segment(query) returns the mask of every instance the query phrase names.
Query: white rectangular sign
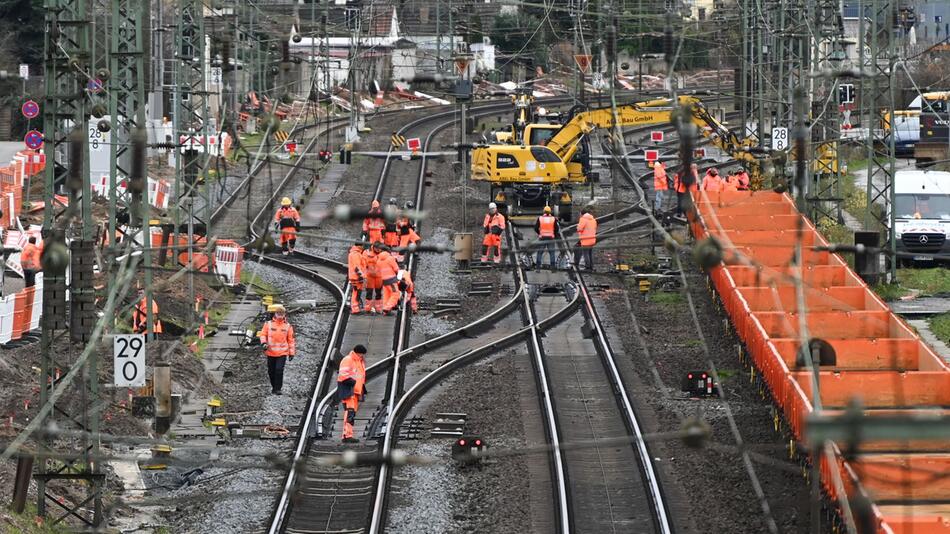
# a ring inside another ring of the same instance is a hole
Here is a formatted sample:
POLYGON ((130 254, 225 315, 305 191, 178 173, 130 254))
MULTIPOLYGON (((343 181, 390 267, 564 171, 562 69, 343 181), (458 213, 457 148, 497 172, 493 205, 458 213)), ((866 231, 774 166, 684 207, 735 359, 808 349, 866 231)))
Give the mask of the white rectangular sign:
POLYGON ((20 64, 19 67, 19 76, 24 80, 30 79, 29 78, 29 65, 27 64, 20 64))
POLYGON ((116 334, 114 338, 114 386, 119 387, 141 387, 145 385, 146 364, 145 359, 145 334, 116 334))
POLYGON ((780 127, 776 128, 772 128, 771 147, 774 150, 785 150, 789 146, 788 129, 789 128, 780 127))
POLYGON ((220 87, 222 82, 223 74, 222 67, 211 67, 210 72, 210 84, 216 87, 220 87))

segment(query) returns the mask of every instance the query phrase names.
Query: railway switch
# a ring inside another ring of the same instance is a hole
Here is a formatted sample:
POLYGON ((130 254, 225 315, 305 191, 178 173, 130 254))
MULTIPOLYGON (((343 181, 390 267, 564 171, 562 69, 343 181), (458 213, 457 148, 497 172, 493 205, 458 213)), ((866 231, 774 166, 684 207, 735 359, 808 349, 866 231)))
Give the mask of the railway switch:
POLYGON ((708 397, 718 395, 717 386, 711 374, 705 371, 689 371, 683 383, 682 390, 688 393, 690 397, 708 397))
POLYGON ((466 465, 481 464, 481 456, 487 452, 488 445, 481 437, 475 436, 462 436, 453 443, 451 452, 452 458, 461 464, 466 465))

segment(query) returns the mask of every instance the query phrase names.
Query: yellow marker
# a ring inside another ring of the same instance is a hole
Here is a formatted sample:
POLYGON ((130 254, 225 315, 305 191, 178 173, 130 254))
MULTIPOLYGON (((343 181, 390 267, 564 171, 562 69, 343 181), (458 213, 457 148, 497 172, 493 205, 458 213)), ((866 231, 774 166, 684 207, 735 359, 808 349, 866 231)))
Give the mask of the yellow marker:
POLYGON ((639 286, 639 291, 644 294, 649 292, 651 287, 651 282, 647 279, 641 279, 642 280, 639 280, 638 288, 639 286))

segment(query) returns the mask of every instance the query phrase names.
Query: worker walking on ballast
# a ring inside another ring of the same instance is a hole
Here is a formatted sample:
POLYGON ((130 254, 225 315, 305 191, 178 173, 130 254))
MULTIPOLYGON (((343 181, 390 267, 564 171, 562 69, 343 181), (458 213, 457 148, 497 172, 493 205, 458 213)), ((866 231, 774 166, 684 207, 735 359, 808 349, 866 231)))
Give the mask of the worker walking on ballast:
POLYGON ((283 305, 279 304, 268 305, 267 311, 273 314, 272 319, 266 322, 262 328, 259 336, 267 361, 268 376, 272 389, 272 394, 282 395, 283 374, 286 363, 293 360, 296 352, 294 330, 286 319, 286 311, 283 305))
POLYGON ((550 265, 551 269, 556 269, 557 250, 555 240, 560 231, 559 224, 557 218, 552 215, 552 208, 549 206, 545 206, 542 215, 536 220, 534 228, 539 237, 535 266, 537 271, 541 269, 542 256, 545 250, 549 252, 550 265))
POLYGON ((585 266, 586 270, 593 270, 593 249, 597 240, 596 235, 598 223, 592 212, 592 207, 586 205, 582 210, 582 214, 577 225, 577 234, 579 239, 574 252, 574 266, 579 269, 582 257, 585 261, 585 266))
POLYGON ((482 263, 488 263, 490 256, 495 264, 500 263, 502 258, 501 251, 501 237, 506 227, 506 223, 504 215, 498 212, 496 204, 493 202, 488 205, 488 212, 485 216, 483 223, 484 234, 483 243, 483 253, 481 259, 482 263))
POLYGON ((353 436, 354 431, 353 427, 360 402, 365 398, 366 391, 365 384, 365 355, 367 351, 366 347, 358 344, 340 362, 337 381, 337 398, 343 407, 344 413, 344 420, 342 436, 342 443, 359 443, 358 439, 353 436))
POLYGON ((348 281, 351 287, 351 314, 359 314, 362 310, 362 292, 366 283, 366 266, 362 242, 356 242, 349 250, 347 261, 348 265, 348 281))
POLYGON ((293 253, 295 248, 297 231, 299 230, 300 222, 300 216, 297 209, 292 206, 291 198, 285 197, 281 201, 281 207, 277 210, 274 220, 276 230, 280 232, 280 241, 283 255, 287 255, 293 253))

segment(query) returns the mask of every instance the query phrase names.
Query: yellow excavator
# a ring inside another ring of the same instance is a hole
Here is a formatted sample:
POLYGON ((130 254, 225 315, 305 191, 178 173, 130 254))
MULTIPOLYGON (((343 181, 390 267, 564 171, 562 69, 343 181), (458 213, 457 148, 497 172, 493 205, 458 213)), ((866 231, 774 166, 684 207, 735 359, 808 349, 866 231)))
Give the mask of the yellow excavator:
POLYGON ((532 124, 525 127, 524 139, 538 144, 506 144, 475 147, 472 152, 471 180, 491 183, 491 200, 500 205, 508 205, 510 216, 531 215, 547 205, 554 207, 562 220, 570 220, 572 216, 571 188, 587 183, 590 170, 589 156, 585 139, 594 130, 612 128, 616 124, 622 127, 661 124, 669 124, 677 110, 684 109, 703 137, 746 166, 754 183, 762 182, 761 155, 753 152, 754 140, 740 138, 712 116, 701 101, 694 96, 680 96, 675 103, 670 99, 659 99, 617 106, 616 119, 612 108, 574 110, 569 120, 561 126, 532 124))

